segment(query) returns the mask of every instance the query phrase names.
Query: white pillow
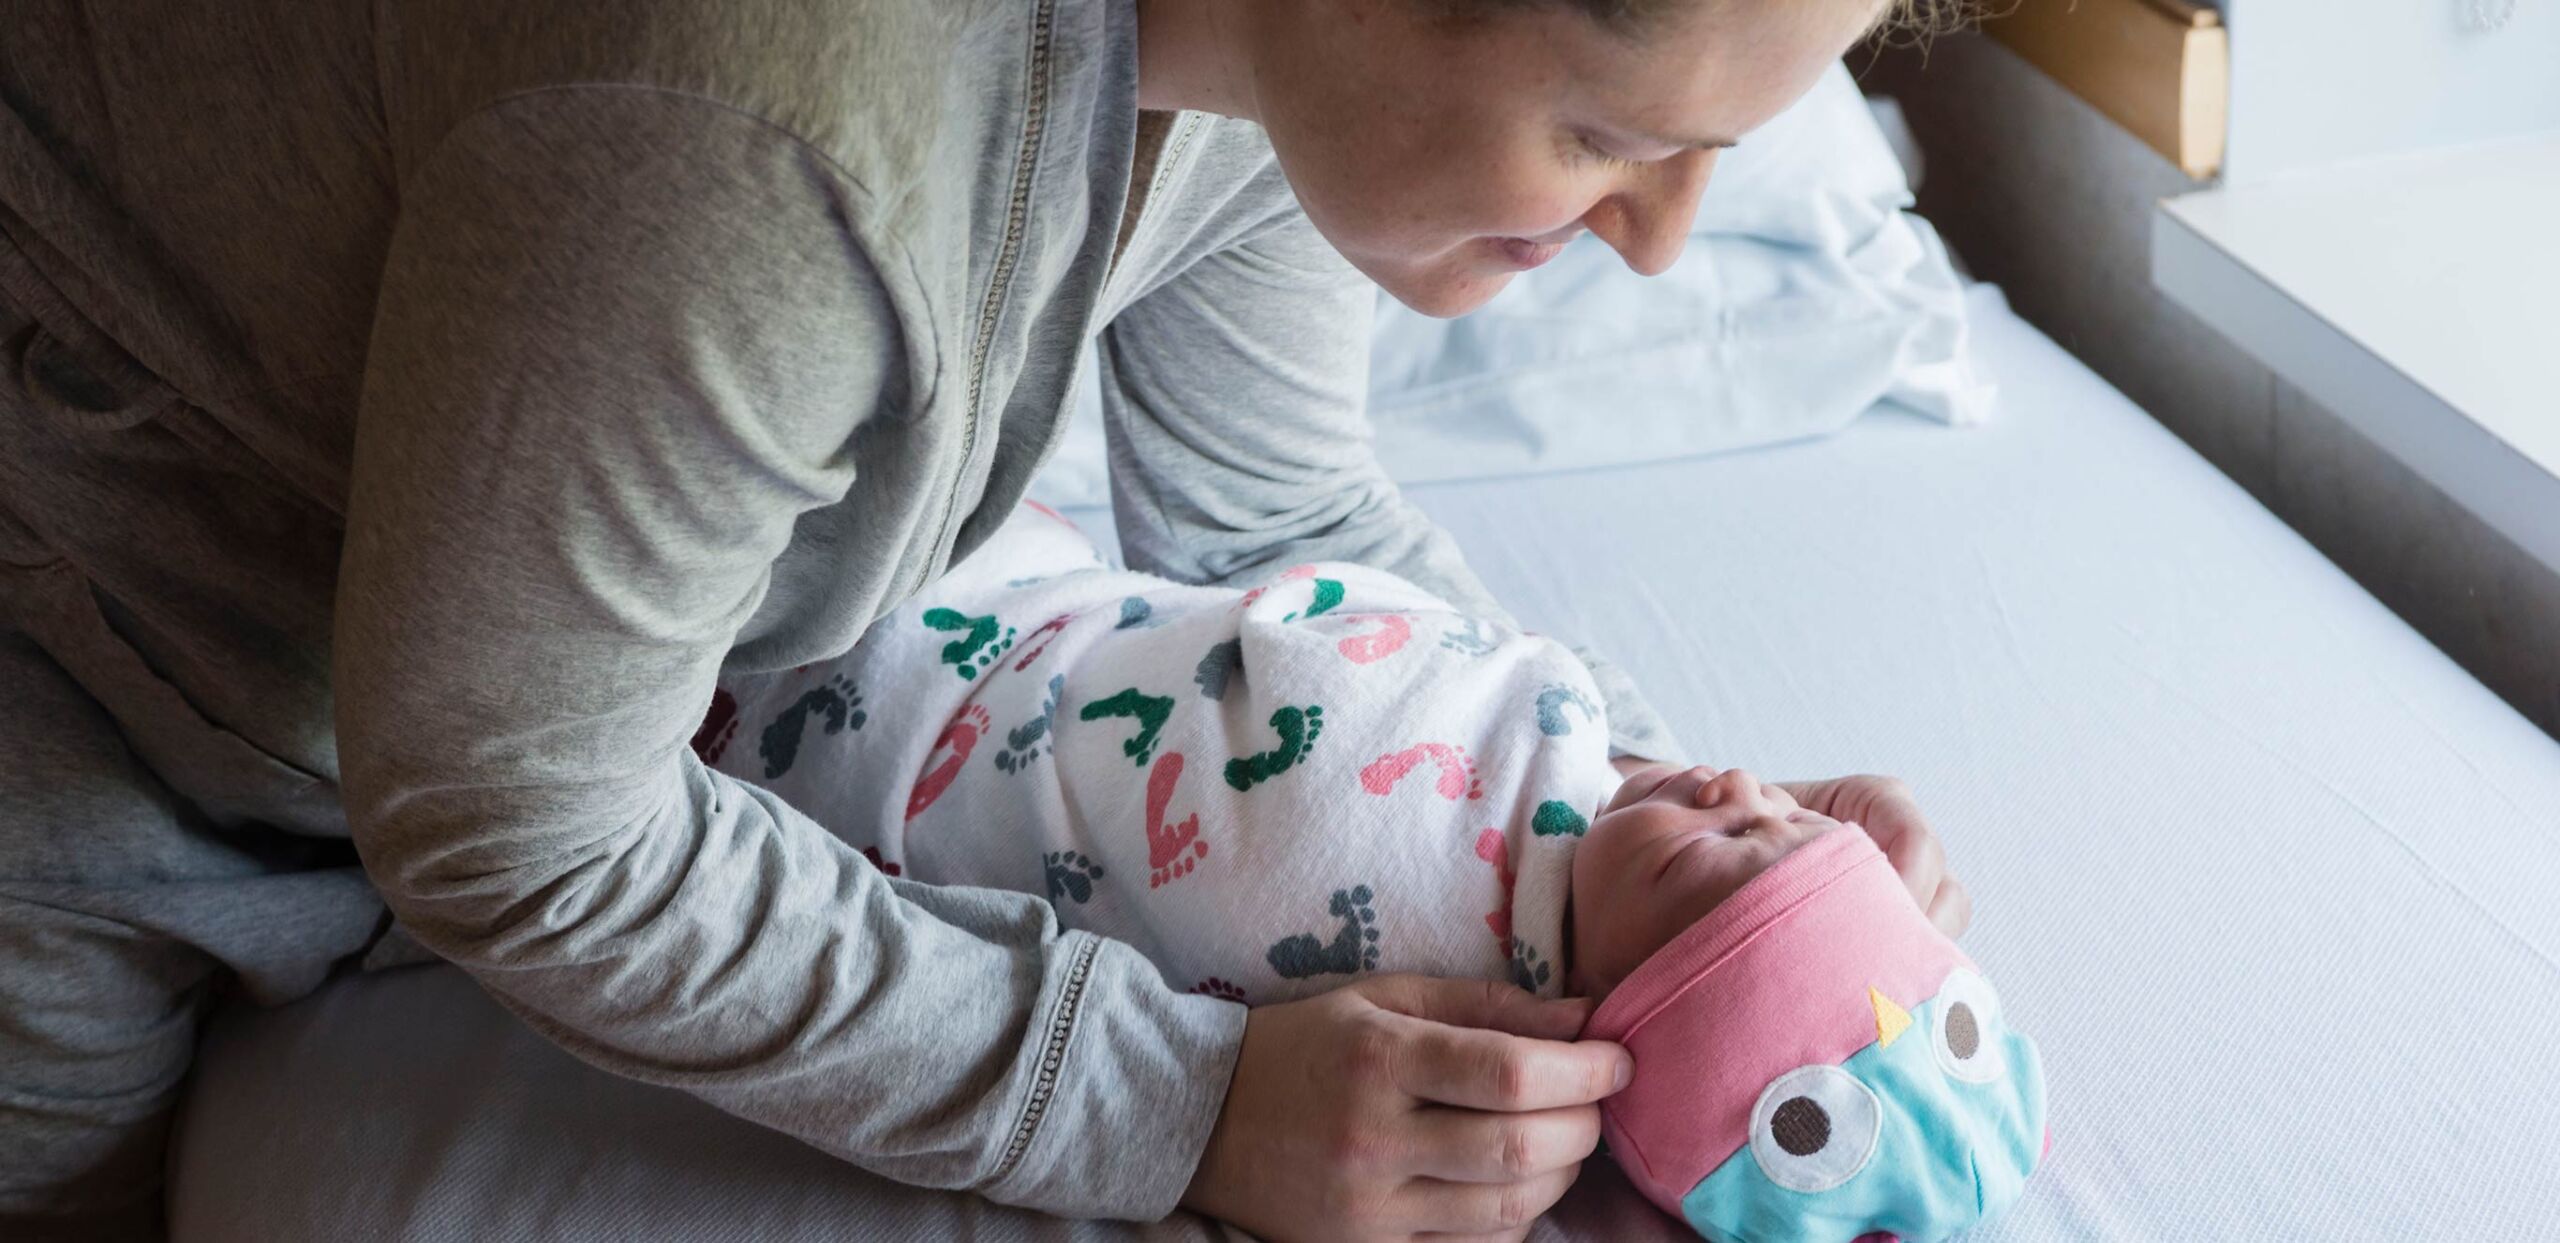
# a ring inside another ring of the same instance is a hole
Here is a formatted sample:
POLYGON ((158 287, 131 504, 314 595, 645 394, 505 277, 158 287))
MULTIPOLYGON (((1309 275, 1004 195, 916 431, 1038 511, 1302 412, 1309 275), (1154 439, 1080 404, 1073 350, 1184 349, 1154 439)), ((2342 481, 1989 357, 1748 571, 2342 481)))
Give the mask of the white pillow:
MULTIPOLYGON (((1955 425, 1985 418, 1993 392, 1968 362, 1962 286, 1934 229, 1907 211, 1913 197, 1904 170, 1844 66, 1834 65, 1807 96, 1722 157, 1682 258, 1657 279, 1638 278, 1603 244, 1589 236, 1460 320, 1431 320, 1381 295, 1372 360, 1370 410, 1380 456, 1390 475, 1407 482, 1536 473, 1718 452, 1825 434, 1886 399, 1955 425)), ((1096 370, 1087 362, 1069 435, 1034 486, 1034 496, 1057 506, 1108 504, 1096 370)))

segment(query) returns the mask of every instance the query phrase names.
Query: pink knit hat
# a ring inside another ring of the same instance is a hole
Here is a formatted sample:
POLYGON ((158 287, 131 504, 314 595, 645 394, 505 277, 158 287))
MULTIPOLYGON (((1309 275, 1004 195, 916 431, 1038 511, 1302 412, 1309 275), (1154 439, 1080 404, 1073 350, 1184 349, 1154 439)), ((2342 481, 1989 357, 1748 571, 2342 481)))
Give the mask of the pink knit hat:
POLYGON ((2042 1150, 2043 1078, 2033 1046, 2001 1025, 1998 1000, 1967 957, 1926 919, 1880 851, 1855 827, 1822 834, 1779 861, 1642 964, 1597 1008, 1585 1035, 1626 1045, 1635 1061, 1632 1084, 1602 1105, 1610 1152, 1649 1199, 1712 1238, 1818 1237, 1844 1241, 1878 1230, 1915 1238, 1954 1233, 2012 1200, 2042 1150))

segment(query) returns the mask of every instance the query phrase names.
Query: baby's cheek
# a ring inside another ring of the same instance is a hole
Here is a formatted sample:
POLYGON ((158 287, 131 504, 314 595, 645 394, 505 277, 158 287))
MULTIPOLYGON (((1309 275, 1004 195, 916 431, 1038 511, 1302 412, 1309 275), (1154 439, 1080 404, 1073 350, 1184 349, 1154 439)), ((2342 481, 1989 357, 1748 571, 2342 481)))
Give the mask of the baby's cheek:
POLYGON ((1586 907, 1577 904, 1573 953, 1577 970, 1613 983, 1623 981, 1681 930, 1665 927, 1649 903, 1622 897, 1586 907))

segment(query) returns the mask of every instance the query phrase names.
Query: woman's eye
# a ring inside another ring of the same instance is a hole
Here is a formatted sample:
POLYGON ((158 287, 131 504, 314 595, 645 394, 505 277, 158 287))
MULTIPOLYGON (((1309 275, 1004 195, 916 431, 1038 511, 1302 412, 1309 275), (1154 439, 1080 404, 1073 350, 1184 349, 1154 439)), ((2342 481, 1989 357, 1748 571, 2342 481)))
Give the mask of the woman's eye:
POLYGON ((1643 162, 1614 155, 1598 145, 1588 135, 1576 135, 1572 149, 1581 160, 1588 162, 1595 162, 1610 168, 1632 168, 1643 162))
POLYGON ((1797 1192, 1816 1193, 1841 1185, 1862 1170, 1875 1152, 1882 1115, 1878 1099, 1867 1085, 1836 1065, 1816 1063, 1796 1068, 1772 1080, 1754 1104, 1749 1141, 1757 1164, 1772 1183, 1797 1192))
POLYGON ((2002 1078, 2006 1068, 1996 1036, 2000 1012, 1998 998, 1982 976, 1960 968, 1949 976, 1940 993, 1932 1033, 1936 1056, 1945 1073, 1967 1082, 1988 1083, 2002 1078))

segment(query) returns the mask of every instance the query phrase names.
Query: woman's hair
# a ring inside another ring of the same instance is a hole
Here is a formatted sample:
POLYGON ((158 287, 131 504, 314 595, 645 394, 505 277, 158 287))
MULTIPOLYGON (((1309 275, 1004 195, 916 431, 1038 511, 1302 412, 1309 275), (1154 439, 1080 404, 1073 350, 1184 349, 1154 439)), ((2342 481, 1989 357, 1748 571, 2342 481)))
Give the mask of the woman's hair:
MULTIPOLYGON (((1569 9, 1581 13, 1606 28, 1628 34, 1638 34, 1668 15, 1693 6, 1703 0, 1455 0, 1449 5, 1454 10, 1528 7, 1533 5, 1569 9)), ((1876 32, 1889 40, 1922 39, 1960 29, 1980 16, 1981 0, 1884 0, 1876 32)))

